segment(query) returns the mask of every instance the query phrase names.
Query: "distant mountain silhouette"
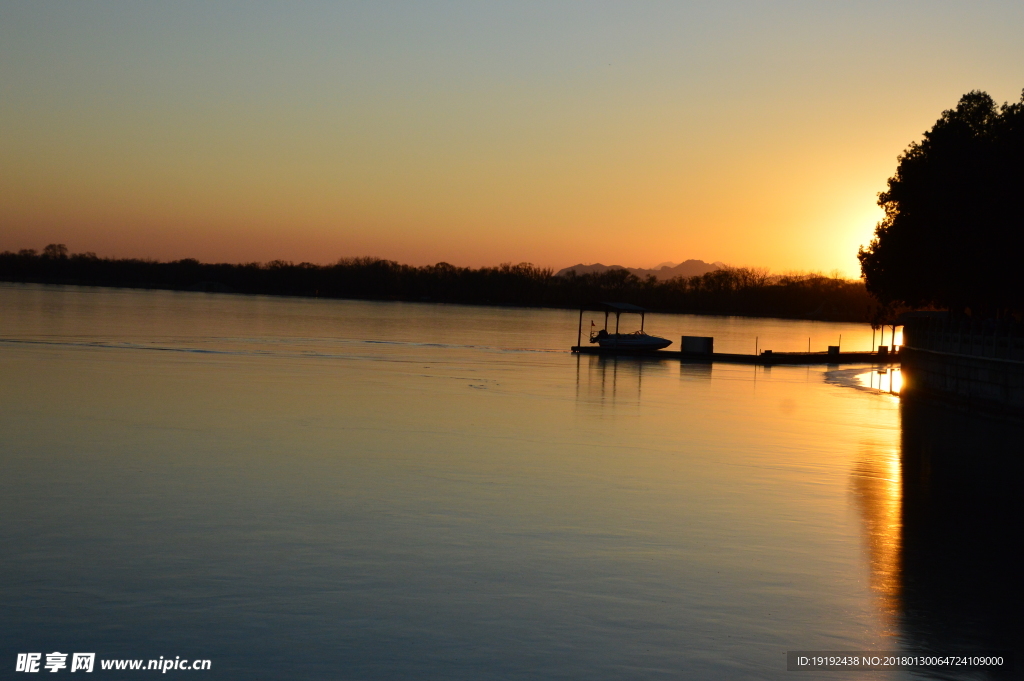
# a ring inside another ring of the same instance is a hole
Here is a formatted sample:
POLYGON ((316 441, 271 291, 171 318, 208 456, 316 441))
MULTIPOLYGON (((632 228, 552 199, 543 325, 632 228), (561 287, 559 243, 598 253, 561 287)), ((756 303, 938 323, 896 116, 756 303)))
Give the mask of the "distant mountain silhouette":
POLYGON ((719 262, 707 263, 701 260, 691 259, 678 264, 669 262, 663 263, 657 267, 649 269, 641 268, 629 268, 618 265, 605 266, 599 263, 588 265, 580 264, 565 268, 557 272, 555 276, 563 276, 573 270, 580 275, 590 273, 600 273, 612 270, 625 269, 642 278, 652 275, 660 281, 667 280, 677 277, 689 277, 702 275, 723 268, 724 264, 719 262))

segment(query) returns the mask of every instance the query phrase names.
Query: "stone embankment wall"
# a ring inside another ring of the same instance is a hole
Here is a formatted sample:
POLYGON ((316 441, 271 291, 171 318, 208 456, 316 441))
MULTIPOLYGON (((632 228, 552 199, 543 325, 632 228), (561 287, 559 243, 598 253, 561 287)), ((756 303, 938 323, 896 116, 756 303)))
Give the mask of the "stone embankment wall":
POLYGON ((952 323, 936 320, 914 320, 906 325, 904 331, 904 345, 900 352, 904 378, 903 392, 909 396, 917 394, 941 398, 959 403, 973 409, 1024 417, 1024 335, 1018 325, 952 323))

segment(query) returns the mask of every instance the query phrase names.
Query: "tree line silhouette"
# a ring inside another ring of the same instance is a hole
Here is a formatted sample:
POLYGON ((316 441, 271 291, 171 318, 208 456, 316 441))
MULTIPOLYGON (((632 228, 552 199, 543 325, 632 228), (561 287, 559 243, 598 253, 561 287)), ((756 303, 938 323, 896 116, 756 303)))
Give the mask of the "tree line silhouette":
POLYGON ((50 244, 41 254, 33 250, 0 253, 0 280, 22 282, 321 297, 571 308, 606 300, 627 302, 663 312, 803 318, 843 321, 866 321, 872 316, 874 303, 863 283, 820 274, 772 275, 766 269, 729 267, 698 276, 658 281, 652 276, 643 279, 625 270, 555 276, 551 270, 524 263, 474 269, 442 263, 419 267, 376 258, 345 258, 330 266, 279 261, 242 264, 206 264, 193 259, 164 262, 150 260, 101 258, 92 253, 70 254, 63 244, 50 244))
POLYGON ((986 92, 973 91, 963 96, 954 109, 946 110, 920 143, 912 143, 898 158, 896 174, 888 180, 888 190, 879 194, 878 203, 886 211, 869 246, 858 253, 868 290, 890 309, 900 306, 946 308, 956 316, 968 312, 975 317, 1003 317, 1024 312, 1024 270, 1020 263, 1024 250, 1024 92, 1019 103, 998 105, 986 92))

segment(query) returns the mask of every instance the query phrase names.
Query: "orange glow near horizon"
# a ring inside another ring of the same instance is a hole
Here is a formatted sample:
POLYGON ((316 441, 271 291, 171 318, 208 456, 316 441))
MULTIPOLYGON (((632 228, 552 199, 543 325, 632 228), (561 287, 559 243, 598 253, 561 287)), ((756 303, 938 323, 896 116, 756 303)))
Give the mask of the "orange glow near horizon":
POLYGON ((983 86, 1004 99, 1021 86, 1024 50, 1006 26, 1019 25, 1020 8, 1009 6, 981 37, 991 57, 967 68, 938 36, 961 28, 961 17, 936 16, 908 37, 904 30, 919 23, 916 13, 896 11, 890 37, 906 45, 884 49, 874 17, 824 9, 812 18, 794 4, 754 10, 603 6, 584 17, 566 7, 480 6, 352 9, 313 4, 295 12, 264 4, 245 10, 158 6, 126 12, 103 3, 51 12, 29 5, 0 8, 0 51, 4 105, 0 110, 0 249, 40 248, 54 242, 106 256, 239 262, 279 259, 328 263, 343 257, 372 255, 418 265, 444 261, 471 267, 525 261, 556 269, 581 262, 643 267, 693 258, 730 264, 858 275, 857 247, 868 242, 881 213, 874 200, 895 168, 895 157, 966 90, 983 86), (913 87, 879 89, 878 71, 913 87), (937 80, 945 59, 957 64, 956 74, 937 80))

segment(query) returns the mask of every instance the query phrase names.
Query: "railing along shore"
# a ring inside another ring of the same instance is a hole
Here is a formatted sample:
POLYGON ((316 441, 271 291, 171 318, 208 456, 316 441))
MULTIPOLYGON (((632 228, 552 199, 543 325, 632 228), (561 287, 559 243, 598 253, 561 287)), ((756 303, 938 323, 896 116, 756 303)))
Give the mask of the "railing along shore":
POLYGON ((988 320, 981 322, 966 320, 960 321, 923 318, 908 320, 904 327, 903 345, 912 348, 975 357, 1016 361, 1024 361, 1024 323, 988 320))

